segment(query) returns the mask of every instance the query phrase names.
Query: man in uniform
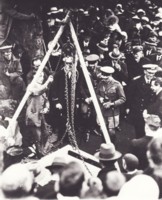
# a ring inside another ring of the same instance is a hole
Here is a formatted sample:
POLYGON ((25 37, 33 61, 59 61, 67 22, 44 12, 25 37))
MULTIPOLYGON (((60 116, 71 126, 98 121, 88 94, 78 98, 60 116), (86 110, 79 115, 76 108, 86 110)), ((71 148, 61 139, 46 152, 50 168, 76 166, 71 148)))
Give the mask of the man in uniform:
POLYGON ((144 136, 145 135, 144 126, 143 111, 148 108, 148 107, 154 100, 154 94, 152 90, 150 85, 151 81, 155 74, 157 69, 157 65, 151 64, 147 64, 143 65, 144 74, 140 76, 134 78, 130 83, 129 88, 128 86, 127 101, 127 113, 129 113, 129 116, 131 121, 134 126, 136 135, 136 138, 140 138, 144 136))
POLYGON ((105 66, 100 68, 101 72, 101 76, 102 78, 98 85, 96 93, 101 104, 102 113, 108 128, 112 142, 115 142, 115 130, 119 125, 119 121, 120 107, 126 100, 125 94, 122 86, 119 82, 112 77, 112 75, 114 72, 114 71, 113 67, 107 66, 105 66))

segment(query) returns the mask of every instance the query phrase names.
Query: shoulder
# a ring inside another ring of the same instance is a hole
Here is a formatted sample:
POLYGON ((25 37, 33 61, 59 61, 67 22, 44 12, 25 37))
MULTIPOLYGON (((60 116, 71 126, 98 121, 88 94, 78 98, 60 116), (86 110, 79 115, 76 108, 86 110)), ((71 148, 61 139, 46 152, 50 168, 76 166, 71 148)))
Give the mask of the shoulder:
POLYGON ((142 79, 142 76, 137 76, 133 78, 132 81, 136 81, 142 79))

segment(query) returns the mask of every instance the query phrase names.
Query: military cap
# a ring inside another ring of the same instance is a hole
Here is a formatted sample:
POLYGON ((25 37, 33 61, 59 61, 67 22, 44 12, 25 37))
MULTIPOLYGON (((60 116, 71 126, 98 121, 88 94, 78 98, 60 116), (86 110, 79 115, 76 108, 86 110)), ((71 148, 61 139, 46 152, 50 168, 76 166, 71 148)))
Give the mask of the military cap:
POLYGON ((91 54, 87 56, 86 59, 88 62, 92 64, 99 60, 99 56, 96 54, 91 54))
POLYGON ((100 68, 100 70, 103 74, 107 75, 105 74, 111 74, 115 72, 113 71, 115 71, 113 67, 109 66, 104 66, 100 68))
POLYGON ((158 65, 154 64, 145 64, 142 66, 144 70, 146 70, 151 73, 153 73, 157 71, 158 65))
POLYGON ((0 46, 0 50, 4 51, 5 50, 11 49, 13 46, 10 44, 8 43, 4 43, 0 46))

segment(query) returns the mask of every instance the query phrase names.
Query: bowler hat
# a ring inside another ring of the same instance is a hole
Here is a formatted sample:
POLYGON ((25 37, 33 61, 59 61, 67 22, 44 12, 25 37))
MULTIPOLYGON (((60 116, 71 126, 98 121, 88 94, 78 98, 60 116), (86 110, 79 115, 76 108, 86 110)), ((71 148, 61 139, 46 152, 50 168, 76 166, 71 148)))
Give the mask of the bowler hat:
POLYGON ((103 143, 100 145, 100 151, 95 154, 95 157, 102 161, 108 161, 115 160, 119 159, 122 155, 118 150, 117 152, 113 143, 107 143, 109 144, 103 143))

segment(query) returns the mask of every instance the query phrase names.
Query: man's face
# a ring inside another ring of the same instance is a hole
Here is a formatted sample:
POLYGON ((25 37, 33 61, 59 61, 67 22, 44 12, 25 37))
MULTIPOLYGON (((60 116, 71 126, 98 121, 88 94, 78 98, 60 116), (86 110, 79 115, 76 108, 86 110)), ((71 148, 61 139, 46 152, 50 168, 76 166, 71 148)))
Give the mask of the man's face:
POLYGON ((144 70, 144 73, 146 77, 148 80, 152 80, 153 76, 154 78, 155 72, 154 71, 144 70))
POLYGON ((143 57, 143 51, 140 51, 135 54, 134 55, 135 60, 138 61, 143 57))
POLYGON ((3 57, 6 59, 4 60, 10 61, 12 57, 12 50, 10 49, 5 50, 3 52, 3 57))
POLYGON ((151 87, 152 91, 156 93, 159 89, 160 87, 160 85, 159 84, 155 84, 155 81, 152 81, 151 83, 151 87))

